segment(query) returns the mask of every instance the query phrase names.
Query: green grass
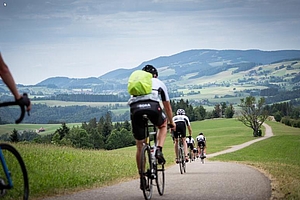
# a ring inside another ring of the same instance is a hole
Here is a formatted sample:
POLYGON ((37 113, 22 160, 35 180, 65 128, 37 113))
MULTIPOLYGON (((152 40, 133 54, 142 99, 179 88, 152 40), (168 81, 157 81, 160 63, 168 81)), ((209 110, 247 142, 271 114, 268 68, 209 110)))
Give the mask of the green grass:
MULTIPOLYGON (((46 130, 45 131, 40 133, 42 135, 50 134, 55 132, 60 126, 61 128, 61 124, 7 124, 5 125, 0 125, 0 135, 3 134, 8 133, 12 133, 13 129, 15 129, 19 131, 21 130, 30 131, 35 131, 40 128, 42 127, 46 130)), ((70 123, 66 125, 71 128, 74 126, 81 125, 81 123, 70 123)))
MULTIPOLYGON (((84 150, 67 147, 61 147, 49 145, 31 144, 25 144, 19 143, 13 145, 18 149, 23 157, 27 167, 30 179, 31 199, 38 199, 49 195, 64 194, 86 189, 111 185, 125 180, 129 180, 138 177, 135 161, 135 146, 110 151, 98 150, 84 150)), ((277 182, 287 184, 277 186, 284 189, 296 187, 296 189, 288 190, 291 192, 290 196, 300 197, 297 193, 297 186, 299 190, 299 173, 300 169, 299 156, 299 129, 284 126, 283 124, 267 122, 272 126, 276 135, 272 138, 254 144, 240 151, 213 158, 210 160, 236 161, 255 166, 265 171, 273 177, 277 182)), ((199 132, 203 132, 207 138, 207 152, 208 154, 220 151, 228 148, 234 145, 253 140, 251 129, 247 128, 240 122, 233 119, 216 119, 214 120, 205 120, 192 123, 194 138, 199 132)), ((164 154, 167 161, 167 167, 174 165, 174 150, 172 140, 168 132, 164 147, 164 154)))
POLYGON ((271 126, 275 136, 266 140, 261 141, 241 150, 228 154, 221 155, 210 159, 210 160, 231 161, 235 161, 251 165, 267 173, 273 181, 272 185, 274 194, 277 198, 292 199, 299 199, 300 197, 300 129, 287 126, 274 122, 266 122, 271 126))

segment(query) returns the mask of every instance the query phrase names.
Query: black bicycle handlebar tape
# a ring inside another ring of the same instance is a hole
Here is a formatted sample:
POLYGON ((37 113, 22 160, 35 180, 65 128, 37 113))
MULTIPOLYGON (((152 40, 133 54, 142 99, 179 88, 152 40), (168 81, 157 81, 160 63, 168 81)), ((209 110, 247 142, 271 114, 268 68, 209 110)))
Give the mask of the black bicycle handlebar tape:
MULTIPOLYGON (((30 101, 28 97, 27 93, 23 93, 23 96, 19 99, 16 101, 20 107, 21 111, 21 115, 20 115, 19 119, 15 120, 16 125, 17 124, 20 123, 23 119, 25 115, 25 105, 27 108, 30 104, 30 101)), ((30 115, 28 111, 28 116, 30 115)))
MULTIPOLYGON (((0 103, 0 107, 11 106, 15 105, 19 105, 21 110, 21 112, 20 117, 16 120, 15 121, 16 124, 19 124, 23 119, 25 115, 25 105, 27 108, 30 104, 30 101, 26 93, 25 93, 22 95, 24 96, 19 99, 15 101, 11 102, 6 102, 0 103)), ((29 111, 28 114, 29 116, 29 111)))

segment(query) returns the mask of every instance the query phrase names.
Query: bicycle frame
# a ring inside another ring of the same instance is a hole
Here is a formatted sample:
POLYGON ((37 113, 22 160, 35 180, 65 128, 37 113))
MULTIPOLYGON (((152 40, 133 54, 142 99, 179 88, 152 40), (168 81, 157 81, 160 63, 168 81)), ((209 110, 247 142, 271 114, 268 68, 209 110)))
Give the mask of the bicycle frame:
POLYGON ((7 167, 5 159, 3 154, 2 151, 1 146, 0 149, 0 158, 3 169, 5 173, 5 175, 8 181, 8 184, 6 185, 1 185, 0 188, 3 189, 11 189, 13 187, 13 183, 10 175, 8 167, 7 167))
MULTIPOLYGON (((19 188, 18 183, 20 182, 16 179, 16 176, 11 176, 11 170, 13 170, 13 167, 9 170, 8 167, 9 165, 11 167, 10 163, 5 161, 7 160, 6 159, 10 160, 10 155, 17 161, 20 167, 20 171, 22 176, 22 184, 21 188, 22 194, 24 200, 27 200, 29 196, 29 188, 28 175, 26 167, 24 162, 19 152, 11 145, 4 143, 0 143, 0 159, 3 170, 3 173, 0 178, 0 188, 1 196, 0 198, 6 195, 10 196, 10 195, 14 196, 15 195, 21 195, 21 191, 19 194, 19 188), (5 160, 5 158, 8 154, 4 155, 4 151, 9 152, 9 159, 7 156, 5 160), (5 190, 10 190, 13 189, 13 192, 8 192, 5 190), (12 180, 14 179, 15 183, 15 187, 12 180)), ((24 101, 22 102, 18 101, 4 102, 0 103, 0 107, 11 106, 19 106, 21 110, 21 113, 18 119, 14 120, 16 124, 22 122, 26 112, 25 107, 27 107, 31 104, 29 99, 26 100, 28 94, 24 93, 22 98, 26 97, 24 101)), ((27 111, 28 116, 29 115, 29 111, 27 111)))

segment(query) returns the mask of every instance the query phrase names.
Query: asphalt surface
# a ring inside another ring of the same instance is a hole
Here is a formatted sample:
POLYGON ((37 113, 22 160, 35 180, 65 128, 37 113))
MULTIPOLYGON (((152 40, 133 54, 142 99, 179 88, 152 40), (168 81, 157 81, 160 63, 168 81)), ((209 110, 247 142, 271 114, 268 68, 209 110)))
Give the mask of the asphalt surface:
MULTIPOLYGON (((270 199, 271 195, 271 181, 263 174, 259 171, 249 166, 235 163, 219 162, 214 162, 207 160, 202 164, 199 159, 191 163, 187 163, 187 169, 185 174, 180 174, 179 170, 179 166, 175 164, 166 170, 166 181, 165 192, 163 196, 159 195, 156 188, 154 187, 152 199, 169 200, 194 199, 225 200, 263 200, 270 199)), ((83 191, 68 195, 45 198, 45 200, 114 200, 129 199, 134 200, 143 199, 143 194, 139 187, 139 179, 124 182, 111 186, 104 187, 96 189, 83 191)), ((230 152, 235 151, 272 136, 272 130, 268 125, 264 124, 266 128, 266 134, 265 136, 240 145, 234 146, 227 150, 213 154, 207 155, 208 158, 230 152)))

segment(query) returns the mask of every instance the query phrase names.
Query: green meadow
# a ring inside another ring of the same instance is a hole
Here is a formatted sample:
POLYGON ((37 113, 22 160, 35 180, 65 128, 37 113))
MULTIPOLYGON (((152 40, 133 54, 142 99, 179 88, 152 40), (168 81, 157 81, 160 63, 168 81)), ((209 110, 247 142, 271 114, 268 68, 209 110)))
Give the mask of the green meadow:
MULTIPOLYGON (((117 183, 123 181, 138 178, 135 160, 135 146, 110 151, 98 150, 88 150, 76 149, 69 147, 62 147, 51 145, 46 145, 26 143, 13 144, 20 152, 27 166, 29 177, 31 193, 31 199, 38 199, 43 197, 74 192, 85 189, 100 187, 117 183)), ((240 162, 254 166, 263 171, 272 178, 272 182, 277 184, 275 189, 280 188, 279 194, 285 193, 285 188, 287 189, 290 197, 299 198, 300 162, 299 152, 300 134, 299 129, 284 126, 283 124, 271 122, 267 122, 272 128, 276 136, 271 138, 254 144, 242 150, 228 154, 212 158, 209 160, 218 160, 234 162, 240 162)), ((207 152, 208 154, 227 149, 234 145, 239 144, 255 139, 252 136, 252 130, 246 127, 240 122, 234 119, 216 119, 193 122, 192 125, 194 138, 198 133, 203 132, 207 138, 207 152)), ((174 150, 172 140, 168 132, 163 151, 167 161, 167 167, 174 165, 174 150)))
POLYGON ((211 160, 215 160, 235 162, 243 163, 254 167, 264 172, 272 181, 273 198, 278 199, 300 199, 300 129, 291 127, 275 122, 265 122, 270 125, 275 136, 265 140, 255 143, 248 147, 238 151, 229 154, 225 154, 209 159, 211 160))
MULTIPOLYGON (((61 124, 6 124, 4 125, 0 125, 0 134, 9 133, 13 133, 11 132, 15 129, 19 131, 25 130, 28 131, 35 131, 41 128, 43 128, 46 130, 43 132, 38 133, 42 135, 50 134, 54 133, 60 126, 61 128, 61 124)), ((81 123, 70 123, 66 125, 71 128, 74 126, 81 125, 81 123)))

